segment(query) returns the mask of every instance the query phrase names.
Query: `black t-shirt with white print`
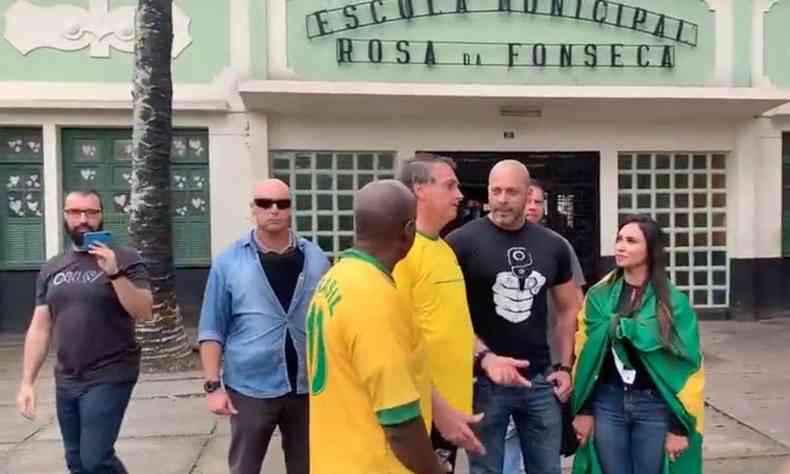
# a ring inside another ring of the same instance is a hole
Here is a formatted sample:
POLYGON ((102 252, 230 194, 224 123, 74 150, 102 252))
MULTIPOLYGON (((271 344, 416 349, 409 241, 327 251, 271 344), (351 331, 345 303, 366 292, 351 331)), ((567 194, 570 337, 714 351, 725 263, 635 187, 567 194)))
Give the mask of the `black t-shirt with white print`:
MULTIPOLYGON (((36 305, 48 305, 53 322, 55 343, 57 347, 55 378, 58 383, 126 382, 138 380, 141 349, 136 341, 134 320, 122 306, 109 279, 96 262, 96 258, 84 252, 69 250, 49 260, 39 273, 36 291, 36 305)), ((150 289, 148 273, 137 251, 127 247, 113 246, 119 269, 124 270, 128 279, 139 288, 150 289)))
POLYGON ((487 217, 481 217, 452 232, 446 239, 455 252, 464 275, 470 312, 476 334, 495 354, 528 360, 531 366, 524 372, 530 376, 542 373, 550 366, 550 353, 547 338, 547 297, 549 288, 568 282, 572 277, 571 258, 567 247, 557 235, 541 226, 527 223, 519 230, 511 231, 499 228, 487 217))

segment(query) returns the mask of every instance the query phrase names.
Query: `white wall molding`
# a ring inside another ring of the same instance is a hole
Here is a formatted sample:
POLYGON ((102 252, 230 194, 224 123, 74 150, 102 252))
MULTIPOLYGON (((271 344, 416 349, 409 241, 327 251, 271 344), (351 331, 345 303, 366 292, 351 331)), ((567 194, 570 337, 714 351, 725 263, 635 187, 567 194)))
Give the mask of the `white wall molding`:
POLYGON ((716 43, 715 54, 715 67, 714 84, 721 86, 727 86, 731 85, 733 81, 734 61, 734 34, 733 11, 733 4, 732 0, 706 0, 706 3, 714 14, 715 22, 715 39, 716 43))
MULTIPOLYGON (((132 88, 131 83, 71 83, 6 81, 0 88, 0 111, 4 109, 65 109, 88 110, 94 109, 131 110, 132 106, 131 92, 132 88)), ((217 81, 217 84, 197 85, 174 85, 173 100, 174 110, 192 110, 220 111, 228 109, 227 92, 221 87, 224 81, 217 81)))
POLYGON ((284 0, 250 0, 253 1, 267 1, 267 40, 268 62, 268 77, 274 79, 286 79, 293 78, 297 75, 288 65, 288 45, 287 22, 287 2, 284 0))

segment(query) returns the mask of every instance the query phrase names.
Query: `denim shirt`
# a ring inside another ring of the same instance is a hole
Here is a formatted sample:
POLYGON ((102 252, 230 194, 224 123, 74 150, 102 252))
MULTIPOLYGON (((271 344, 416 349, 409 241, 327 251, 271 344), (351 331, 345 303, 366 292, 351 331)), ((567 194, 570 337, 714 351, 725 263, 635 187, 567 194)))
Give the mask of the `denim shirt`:
POLYGON ((290 334, 298 355, 297 394, 307 394, 305 351, 306 344, 305 322, 307 309, 319 280, 329 268, 329 262, 319 246, 299 237, 297 244, 304 255, 304 268, 298 279, 289 311, 286 313, 273 290, 259 261, 257 246, 253 230, 248 237, 240 239, 215 259, 210 272, 204 296, 199 325, 198 341, 217 341, 223 348, 223 383, 244 395, 255 398, 275 398, 289 393, 292 389, 288 377, 285 352, 286 329, 290 334))

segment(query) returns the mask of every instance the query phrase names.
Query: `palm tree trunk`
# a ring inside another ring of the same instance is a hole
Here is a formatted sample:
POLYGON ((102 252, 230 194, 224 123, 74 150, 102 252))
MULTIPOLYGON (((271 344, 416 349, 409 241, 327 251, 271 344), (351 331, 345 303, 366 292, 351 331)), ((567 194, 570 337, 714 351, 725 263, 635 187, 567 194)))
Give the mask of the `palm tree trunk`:
POLYGON ((135 63, 133 83, 133 146, 130 219, 129 230, 131 244, 139 249, 150 273, 154 299, 153 320, 137 327, 137 335, 142 347, 144 370, 178 370, 191 364, 191 350, 184 332, 183 322, 175 295, 170 204, 170 156, 172 137, 172 85, 171 68, 172 30, 172 0, 139 0, 136 15, 135 63))

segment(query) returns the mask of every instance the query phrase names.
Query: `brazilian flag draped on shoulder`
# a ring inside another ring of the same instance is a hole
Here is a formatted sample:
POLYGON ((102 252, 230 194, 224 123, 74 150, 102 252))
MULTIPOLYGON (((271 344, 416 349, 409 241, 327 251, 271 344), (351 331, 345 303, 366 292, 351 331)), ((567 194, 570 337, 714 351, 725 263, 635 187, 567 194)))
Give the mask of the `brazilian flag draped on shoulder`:
MULTIPOLYGON (((702 355, 699 343, 698 320, 686 297, 669 282, 669 288, 674 328, 674 335, 669 349, 662 344, 656 310, 656 297, 652 284, 645 288, 641 306, 631 316, 621 316, 616 313, 624 280, 613 272, 588 291, 583 310, 579 313, 576 340, 576 359, 574 374, 573 411, 577 414, 592 393, 606 353, 611 346, 625 364, 629 365, 623 343, 626 339, 634 346, 661 395, 689 433, 689 447, 672 463, 665 455, 662 474, 702 474, 702 448, 704 417, 704 402, 703 398, 704 378, 702 355)), ((595 436, 594 431, 591 439, 576 452, 572 474, 604 474, 598 461, 594 447, 595 436)))

